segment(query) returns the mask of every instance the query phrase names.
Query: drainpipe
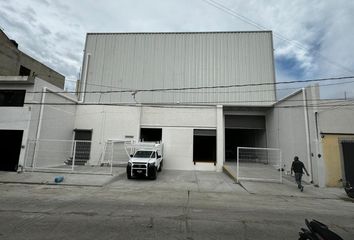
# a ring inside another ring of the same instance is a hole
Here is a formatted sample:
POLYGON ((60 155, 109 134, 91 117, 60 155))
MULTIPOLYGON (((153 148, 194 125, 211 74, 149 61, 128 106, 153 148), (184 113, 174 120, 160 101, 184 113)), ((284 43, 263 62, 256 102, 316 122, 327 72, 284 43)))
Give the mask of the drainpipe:
POLYGON ((43 87, 41 99, 40 106, 40 112, 38 124, 37 129, 36 139, 38 142, 38 140, 40 136, 42 121, 44 105, 45 98, 47 90, 47 87, 43 87))
POLYGON ((37 127, 36 139, 35 146, 34 156, 33 158, 32 169, 36 168, 35 167, 35 164, 38 153, 38 143, 40 136, 41 129, 42 123, 43 114, 44 108, 44 103, 47 90, 47 87, 43 87, 41 99, 40 104, 40 108, 39 119, 37 127))
POLYGON ((79 103, 83 103, 84 101, 85 94, 86 88, 87 75, 89 63, 90 58, 91 54, 87 52, 85 60, 85 65, 84 70, 82 75, 83 77, 81 89, 81 93, 79 103))
POLYGON ((306 89, 302 87, 303 99, 304 108, 305 124, 306 137, 307 151, 308 169, 310 172, 310 176, 309 176, 311 184, 313 181, 312 172, 313 172, 312 168, 311 155, 311 148, 310 141, 309 126, 308 111, 307 102, 306 89))

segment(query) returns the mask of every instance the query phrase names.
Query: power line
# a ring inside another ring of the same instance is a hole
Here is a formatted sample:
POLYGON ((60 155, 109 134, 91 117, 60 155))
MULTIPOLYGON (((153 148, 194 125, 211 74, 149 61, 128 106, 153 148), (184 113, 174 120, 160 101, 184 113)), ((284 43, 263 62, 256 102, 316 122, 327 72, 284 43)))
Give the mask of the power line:
MULTIPOLYGON (((304 83, 314 82, 331 81, 335 81, 349 79, 353 79, 354 77, 354 76, 342 76, 344 77, 340 77, 320 78, 316 79, 298 80, 288 81, 269 83, 259 83, 237 84, 224 85, 214 86, 207 86, 193 87, 171 88, 163 88, 141 89, 129 89, 119 90, 97 91, 81 91, 77 92, 55 91, 52 93, 103 93, 101 94, 110 93, 129 93, 148 92, 152 92, 175 91, 197 90, 206 89, 217 89, 232 88, 245 87, 266 86, 281 85, 285 84, 304 83)), ((42 93, 42 91, 28 91, 28 93, 42 93)))
MULTIPOLYGON (((193 107, 200 108, 200 106, 195 106, 199 104, 206 106, 209 104, 209 106, 213 106, 216 104, 227 104, 236 103, 240 104, 255 103, 266 103, 270 104, 269 106, 265 105, 246 105, 243 107, 277 107, 281 108, 286 107, 286 108, 293 107, 304 107, 303 100, 294 100, 288 99, 287 102, 298 102, 302 103, 297 105, 281 106, 276 106, 274 101, 258 100, 251 100, 219 101, 214 101, 206 102, 208 101, 198 102, 181 102, 177 104, 173 102, 167 103, 166 102, 160 103, 140 103, 144 106, 149 107, 168 107, 166 108, 175 107, 182 107, 180 108, 189 107, 193 107), (166 106, 160 106, 164 104, 166 106)), ((354 99, 347 100, 341 99, 308 99, 307 102, 308 103, 307 107, 319 107, 350 106, 354 106, 354 99)), ((25 102, 24 105, 30 105, 67 106, 130 106, 134 107, 138 105, 135 103, 74 103, 52 102, 48 103, 34 102, 25 102)), ((237 106, 242 107, 242 104, 237 106)))
MULTIPOLYGON (((273 89, 263 89, 261 90, 256 90, 238 91, 219 92, 206 92, 209 93, 213 94, 228 93, 240 93, 259 92, 270 91, 274 91, 273 89)), ((90 83, 86 83, 87 85, 94 86, 110 88, 114 89, 125 90, 132 90, 128 88, 119 87, 116 87, 111 85, 95 84, 90 83)), ((342 82, 325 84, 320 84, 319 87, 323 87, 330 86, 347 84, 354 83, 354 81, 350 81, 346 82, 342 82)), ((299 89, 299 87, 292 87, 290 88, 279 88, 275 91, 280 91, 293 90, 299 89)), ((184 93, 188 94, 193 93, 203 93, 201 92, 194 92, 188 91, 190 92, 181 92, 184 93)), ((171 93, 171 91, 167 93, 167 94, 171 93)))

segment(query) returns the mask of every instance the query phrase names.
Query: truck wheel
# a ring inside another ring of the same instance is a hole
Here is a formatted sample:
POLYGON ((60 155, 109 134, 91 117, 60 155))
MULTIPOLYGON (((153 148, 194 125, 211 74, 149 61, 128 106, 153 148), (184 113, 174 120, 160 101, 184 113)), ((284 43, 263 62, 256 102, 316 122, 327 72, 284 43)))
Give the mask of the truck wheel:
POLYGON ((155 180, 157 176, 157 168, 155 167, 153 167, 149 169, 149 177, 151 180, 155 180))
POLYGON ((163 160, 162 162, 161 160, 160 165, 158 169, 158 172, 161 172, 162 170, 163 164, 163 160))
POLYGON ((132 178, 131 173, 131 167, 127 166, 126 170, 127 174, 127 179, 131 179, 132 178))

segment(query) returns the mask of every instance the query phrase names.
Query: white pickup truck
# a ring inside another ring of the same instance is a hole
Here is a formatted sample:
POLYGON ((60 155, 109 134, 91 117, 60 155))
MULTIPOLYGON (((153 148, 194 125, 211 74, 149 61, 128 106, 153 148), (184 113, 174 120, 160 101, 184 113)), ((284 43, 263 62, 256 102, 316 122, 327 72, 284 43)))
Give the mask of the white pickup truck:
POLYGON ((161 144, 147 144, 149 143, 141 144, 140 142, 139 146, 135 149, 133 154, 131 154, 126 169, 127 174, 127 178, 130 179, 133 177, 140 177, 138 176, 146 177, 150 179, 155 180, 157 176, 157 172, 159 172, 162 170, 163 162, 163 158, 161 154, 162 150, 161 144))

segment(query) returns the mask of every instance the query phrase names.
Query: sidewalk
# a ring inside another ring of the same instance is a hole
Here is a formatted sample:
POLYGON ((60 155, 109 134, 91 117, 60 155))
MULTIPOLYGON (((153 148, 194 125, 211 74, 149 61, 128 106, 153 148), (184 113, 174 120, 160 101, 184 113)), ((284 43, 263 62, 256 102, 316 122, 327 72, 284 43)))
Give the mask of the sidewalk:
POLYGON ((78 186, 97 187, 101 187, 112 182, 122 171, 118 171, 113 174, 115 175, 84 174, 62 173, 35 172, 24 172, 20 173, 14 172, 4 172, 0 171, 0 183, 28 184, 40 184, 55 185, 78 186), (64 177, 63 181, 59 183, 54 183, 54 178, 59 176, 64 177))
POLYGON ((319 188, 308 184, 304 184, 304 192, 299 191, 296 184, 291 179, 283 178, 283 184, 278 183, 262 182, 242 181, 238 184, 231 178, 222 173, 210 172, 179 171, 165 170, 159 173, 157 180, 154 181, 139 179, 126 180, 125 168, 115 168, 113 175, 82 174, 62 173, 32 172, 25 172, 21 173, 11 172, 0 172, 0 183, 25 184, 63 185, 68 186, 98 187, 107 186, 114 189, 124 188, 148 190, 165 190, 167 189, 177 191, 216 192, 231 193, 236 195, 243 194, 249 194, 269 196, 309 198, 320 199, 340 199, 352 201, 346 194, 343 188, 319 188), (54 180, 56 176, 64 176, 64 181, 55 184, 54 180))
MULTIPOLYGON (((320 188, 310 184, 303 183, 304 187, 304 191, 302 193, 297 187, 297 185, 293 179, 289 176, 285 176, 283 179, 283 183, 266 182, 254 181, 240 181, 240 185, 250 194, 263 195, 283 196, 290 197, 302 197, 306 198, 327 199, 345 199, 353 202, 346 194, 343 188, 320 188)), ((236 172, 233 167, 228 166, 224 166, 224 172, 232 179, 236 182, 236 172)))

